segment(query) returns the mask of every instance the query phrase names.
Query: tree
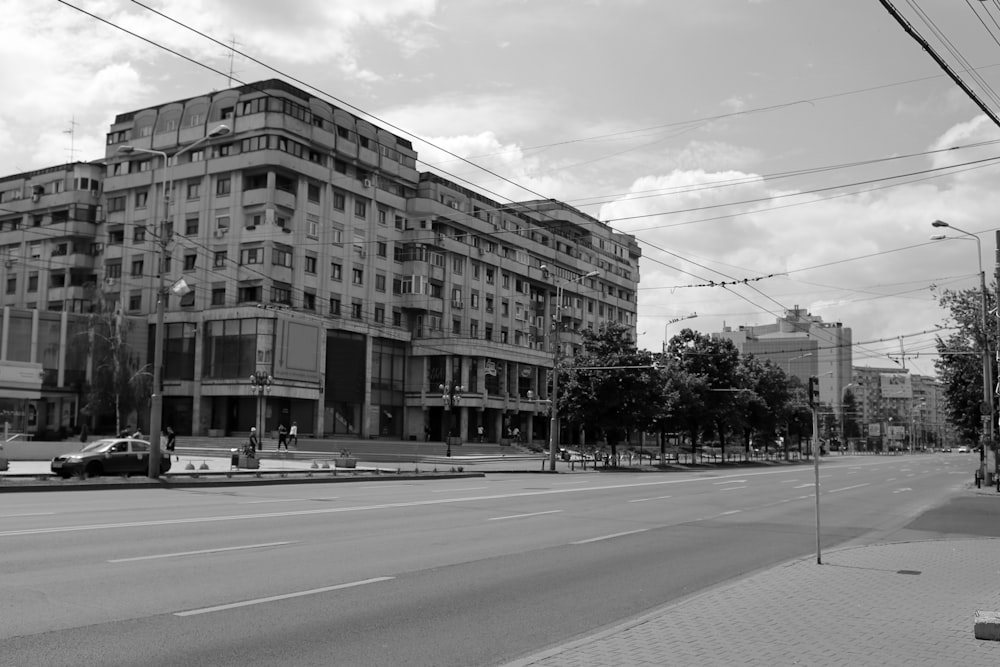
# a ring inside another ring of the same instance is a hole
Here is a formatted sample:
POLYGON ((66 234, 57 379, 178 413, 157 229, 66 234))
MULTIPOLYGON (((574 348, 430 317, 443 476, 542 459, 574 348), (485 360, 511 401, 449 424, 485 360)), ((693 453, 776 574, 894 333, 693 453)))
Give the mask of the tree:
MULTIPOLYGON (((949 317, 941 326, 953 331, 946 337, 937 339, 936 345, 939 356, 935 363, 939 378, 944 385, 948 419, 966 440, 979 441, 983 430, 983 372, 981 351, 985 340, 990 343, 990 349, 996 349, 997 337, 993 327, 989 326, 983 331, 981 310, 982 294, 977 288, 959 291, 946 290, 939 296, 939 305, 949 312, 949 317)), ((992 296, 987 293, 987 308, 994 308, 992 296)))
POLYGON ((583 330, 583 349, 561 366, 559 412, 571 422, 584 426, 588 433, 604 436, 611 448, 613 458, 617 452, 617 443, 628 438, 632 432, 653 427, 664 410, 664 381, 662 373, 654 366, 651 352, 637 349, 626 328, 618 323, 609 323, 597 331, 583 330))
MULTIPOLYGON (((135 352, 132 343, 135 322, 125 316, 113 302, 101 294, 94 312, 90 315, 88 330, 84 340, 75 343, 87 345, 93 369, 86 396, 87 402, 82 411, 99 422, 113 416, 116 434, 122 430, 122 417, 148 406, 152 390, 152 373, 148 365, 141 364, 141 356, 135 352)), ((138 340, 146 340, 141 335, 138 340)))

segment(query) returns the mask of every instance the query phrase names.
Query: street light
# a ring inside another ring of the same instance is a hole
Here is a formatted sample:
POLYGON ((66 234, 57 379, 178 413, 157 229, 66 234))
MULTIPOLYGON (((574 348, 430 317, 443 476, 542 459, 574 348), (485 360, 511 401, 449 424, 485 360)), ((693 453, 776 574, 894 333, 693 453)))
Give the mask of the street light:
POLYGON ((461 405, 462 395, 466 389, 463 385, 451 383, 447 385, 440 384, 439 388, 442 393, 442 398, 444 409, 449 418, 446 421, 446 456, 451 458, 451 441, 454 417, 454 411, 450 409, 453 405, 457 408, 461 405))
POLYGON ((258 449, 263 449, 263 436, 266 425, 263 418, 265 411, 262 406, 266 405, 265 393, 270 394, 273 383, 273 378, 265 370, 256 370, 249 378, 251 393, 255 394, 256 405, 255 420, 255 424, 258 428, 258 449))
MULTIPOLYGON (((985 423, 982 429, 980 453, 980 478, 985 483, 990 483, 987 477, 986 454, 986 447, 993 443, 994 433, 992 381, 991 380, 991 363, 987 333, 988 329, 987 306, 988 297, 986 287, 985 274, 983 270, 981 242, 978 236, 956 227, 947 222, 940 220, 936 220, 930 224, 936 228, 950 228, 966 237, 975 240, 977 249, 976 253, 980 278, 981 342, 983 393, 982 416, 985 423)), ((953 238, 943 235, 937 235, 930 237, 934 240, 953 238)))
MULTIPOLYGON (((558 402, 558 387, 561 321, 560 310, 562 309, 563 289, 566 284, 571 284, 600 275, 600 271, 594 270, 575 278, 561 281, 556 286, 556 299, 554 317, 554 334, 552 384, 549 444, 549 471, 556 471, 556 460, 559 441, 558 402)), ((541 270, 546 271, 544 264, 541 270)))
MULTIPOLYGON (((162 395, 161 391, 164 337, 165 287, 165 274, 167 250, 166 223, 170 216, 170 195, 166 177, 170 157, 166 152, 127 145, 118 147, 117 152, 125 154, 141 153, 159 156, 163 159, 162 193, 163 199, 163 215, 158 226, 159 260, 159 284, 157 292, 157 309, 154 345, 153 391, 151 396, 150 417, 150 454, 148 472, 148 477, 156 479, 159 475, 160 447, 160 434, 162 426, 162 395)), ((213 129, 204 136, 173 154, 173 159, 214 137, 226 135, 231 131, 229 126, 222 124, 213 129)))
POLYGON ((806 353, 802 355, 791 358, 786 362, 786 375, 791 375, 790 370, 791 362, 808 357, 814 356, 812 352, 806 353))
POLYGON ((696 312, 692 312, 691 314, 670 319, 665 325, 664 330, 664 340, 662 346, 662 352, 666 354, 668 343, 668 330, 670 325, 682 321, 695 318, 698 316, 696 312))

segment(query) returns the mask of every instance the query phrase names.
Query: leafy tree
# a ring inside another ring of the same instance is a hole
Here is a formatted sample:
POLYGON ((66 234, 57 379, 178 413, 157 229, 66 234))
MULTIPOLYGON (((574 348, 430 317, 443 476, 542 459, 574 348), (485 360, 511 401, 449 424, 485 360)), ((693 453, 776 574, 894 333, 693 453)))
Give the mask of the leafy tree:
POLYGON ((780 426, 778 416, 791 398, 786 374, 781 368, 769 360, 761 361, 749 354, 741 357, 737 373, 737 385, 741 390, 735 399, 741 410, 740 426, 742 430, 744 450, 749 454, 752 441, 755 435, 760 435, 769 445, 780 426))
POLYGON ((103 293, 97 301, 96 310, 89 317, 89 330, 86 335, 80 334, 85 340, 75 343, 87 345, 92 364, 92 377, 87 389, 86 402, 82 412, 93 417, 99 423, 113 416, 116 434, 122 430, 122 418, 147 406, 152 392, 152 373, 148 365, 141 364, 141 358, 133 346, 145 341, 145 336, 137 333, 134 319, 127 318, 103 293))
MULTIPOLYGON (((998 336, 989 321, 983 332, 981 309, 982 295, 978 288, 959 291, 946 290, 939 296, 939 304, 949 312, 949 317, 941 326, 953 330, 944 338, 939 337, 936 345, 939 356, 935 363, 939 378, 943 384, 949 421, 956 427, 964 439, 978 441, 981 437, 983 426, 982 394, 983 374, 981 351, 985 340, 995 350, 998 336)), ((994 308, 992 293, 987 293, 987 308, 994 308)))
POLYGON ((603 435, 611 447, 613 457, 617 452, 617 442, 627 439, 634 430, 653 428, 664 409, 664 381, 662 373, 654 366, 651 352, 637 349, 626 328, 618 323, 610 323, 596 331, 583 330, 583 347, 577 355, 565 362, 561 374, 559 411, 571 422, 584 426, 588 433, 603 435))

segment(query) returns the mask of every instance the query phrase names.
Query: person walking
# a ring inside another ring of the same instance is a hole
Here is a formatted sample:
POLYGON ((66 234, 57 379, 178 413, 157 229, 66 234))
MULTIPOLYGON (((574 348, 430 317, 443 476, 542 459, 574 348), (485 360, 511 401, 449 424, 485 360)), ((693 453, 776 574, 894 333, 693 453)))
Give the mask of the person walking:
POLYGON ((281 450, 283 444, 287 452, 288 447, 287 446, 286 434, 287 434, 286 428, 283 423, 279 424, 278 431, 278 437, 277 450, 281 450))
POLYGON ((477 439, 479 443, 483 443, 484 433, 484 428, 481 424, 477 426, 477 439))
MULTIPOLYGON (((166 441, 166 448, 168 452, 174 452, 176 443, 176 435, 174 431, 170 425, 166 429, 167 440, 166 441)), ((179 461, 179 456, 177 460, 179 461)))
POLYGON ((249 452, 254 452, 261 447, 258 439, 256 427, 251 427, 250 431, 248 444, 247 448, 249 452))
POLYGON ((297 428, 297 422, 293 421, 291 426, 289 430, 288 439, 288 443, 286 443, 286 451, 289 444, 294 441, 294 446, 298 447, 297 428))

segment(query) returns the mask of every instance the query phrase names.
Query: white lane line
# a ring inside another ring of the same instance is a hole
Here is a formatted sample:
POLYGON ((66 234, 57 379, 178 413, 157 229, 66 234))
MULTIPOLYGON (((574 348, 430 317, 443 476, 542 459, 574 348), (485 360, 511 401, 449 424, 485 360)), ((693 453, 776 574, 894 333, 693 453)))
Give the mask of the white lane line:
POLYGON ((284 541, 280 542, 276 542, 209 549, 161 554, 108 560, 107 563, 118 563, 149 560, 162 559, 180 557, 245 550, 288 545, 298 543, 294 541, 284 541))
POLYGON ((852 489, 864 487, 870 485, 870 483, 859 484, 855 485, 827 491, 827 493, 835 493, 852 489))
POLYGON ((806 484, 801 484, 792 488, 796 489, 805 488, 814 486, 814 483, 804 483, 806 484))
POLYGON ((796 479, 789 479, 787 480, 783 480, 779 482, 782 484, 789 483, 793 483, 799 481, 796 479))
POLYGON ((731 484, 736 483, 745 483, 748 481, 745 479, 732 479, 734 480, 729 480, 717 482, 714 482, 715 485, 731 484))
POLYGON ((283 499, 270 499, 256 500, 244 501, 240 504, 264 504, 271 503, 294 502, 299 502, 307 499, 289 498, 285 498, 283 499))
POLYGON ((192 616, 228 610, 271 602, 318 594, 386 581, 394 579, 394 577, 378 577, 365 580, 285 594, 227 604, 175 613, 174 616, 183 617, 192 616))
POLYGON ((27 517, 40 516, 47 516, 54 515, 56 512, 33 512, 29 513, 6 514, 0 515, 0 519, 7 518, 27 517))
POLYGON ((470 487, 454 488, 435 490, 431 490, 432 493, 447 493, 459 491, 480 490, 488 488, 484 486, 480 486, 478 487, 470 487))
POLYGON ((544 511, 522 514, 488 518, 487 521, 498 521, 502 520, 522 518, 538 516, 563 512, 563 510, 551 510, 549 511, 544 511))
POLYGON ((719 490, 723 492, 729 491, 743 489, 747 488, 747 486, 738 486, 734 487, 728 487, 721 489, 719 490))
POLYGON ((640 533, 647 532, 648 529, 641 529, 637 530, 629 531, 613 534, 577 541, 570 543, 573 545, 580 545, 597 542, 640 533))
POLYGON ((893 491, 894 494, 903 492, 912 491, 912 489, 907 487, 902 487, 904 488, 900 488, 893 491))
POLYGON ((715 516, 724 516, 736 514, 742 512, 742 510, 730 510, 732 511, 723 512, 715 516))
POLYGON ((673 496, 667 495, 666 496, 662 496, 647 498, 636 499, 627 501, 630 503, 646 502, 647 501, 667 499, 671 498, 673 496))
POLYGON ((887 477, 886 482, 890 482, 895 481, 896 478, 888 478, 887 477))

